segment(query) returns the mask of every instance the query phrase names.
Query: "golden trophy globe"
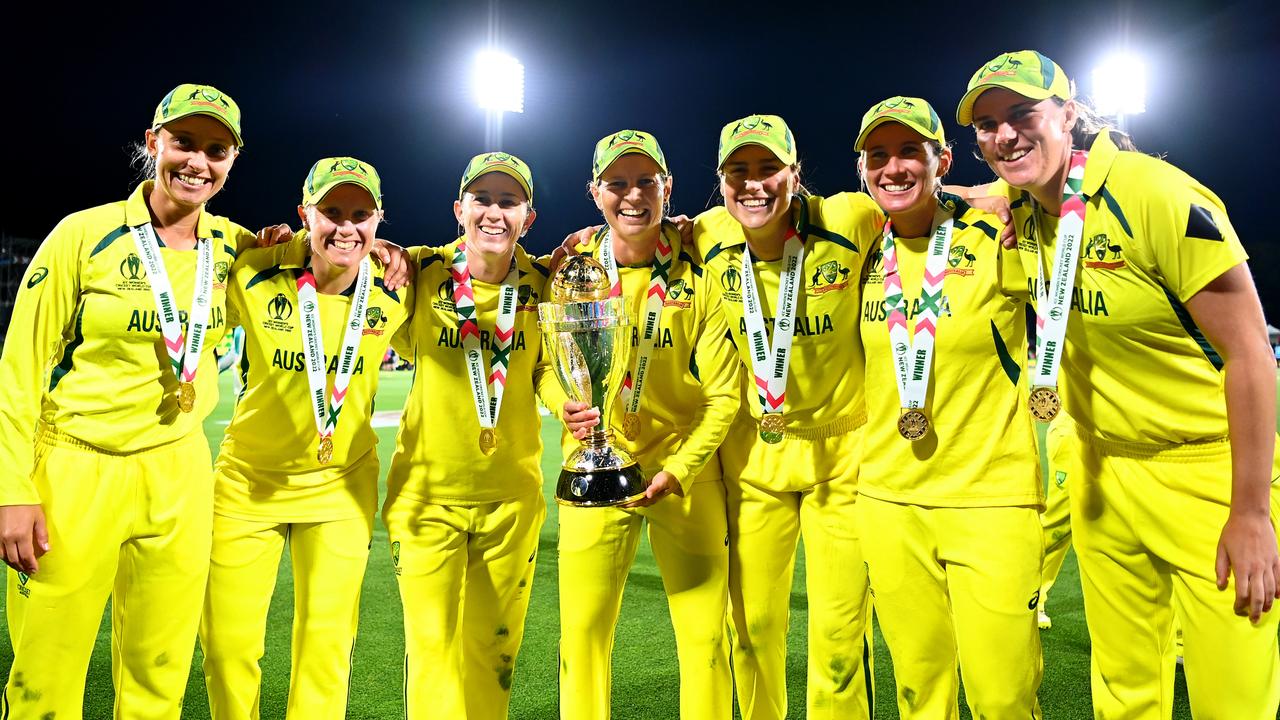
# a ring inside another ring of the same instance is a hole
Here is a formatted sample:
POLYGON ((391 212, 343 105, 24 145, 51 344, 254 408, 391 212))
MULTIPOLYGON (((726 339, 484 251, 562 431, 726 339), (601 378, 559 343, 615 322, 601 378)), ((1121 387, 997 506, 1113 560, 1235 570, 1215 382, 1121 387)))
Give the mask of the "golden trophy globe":
POLYGON ((624 450, 613 445, 614 434, 607 424, 630 362, 631 342, 631 320, 623 297, 609 297, 610 283, 603 265, 588 256, 576 255, 566 258, 551 281, 550 301, 539 304, 539 318, 545 350, 562 388, 571 400, 584 402, 601 410, 600 421, 563 462, 556 489, 556 501, 561 504, 585 507, 613 506, 627 503, 642 497, 648 484, 639 466, 624 450))

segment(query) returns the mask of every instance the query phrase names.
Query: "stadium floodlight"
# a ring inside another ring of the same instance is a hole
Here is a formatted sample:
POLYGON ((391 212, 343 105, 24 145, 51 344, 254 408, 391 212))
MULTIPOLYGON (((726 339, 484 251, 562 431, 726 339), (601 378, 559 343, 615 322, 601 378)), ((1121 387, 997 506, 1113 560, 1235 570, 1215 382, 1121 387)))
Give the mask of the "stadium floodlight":
POLYGON ((1136 56, 1128 53, 1117 53, 1107 58, 1093 72, 1093 98, 1096 110, 1102 115, 1120 117, 1141 113, 1146 110, 1146 68, 1142 60, 1136 56))
POLYGON ((515 58, 498 50, 486 49, 476 55, 472 76, 475 98, 480 107, 491 112, 507 112, 522 113, 524 108, 524 66, 515 58))

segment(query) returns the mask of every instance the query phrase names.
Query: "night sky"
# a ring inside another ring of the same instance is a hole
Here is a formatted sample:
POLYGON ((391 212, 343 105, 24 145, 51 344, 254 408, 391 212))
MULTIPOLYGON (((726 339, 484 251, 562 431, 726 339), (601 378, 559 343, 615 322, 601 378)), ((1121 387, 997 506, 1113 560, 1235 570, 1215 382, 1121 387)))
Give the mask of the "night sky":
MULTIPOLYGON (((531 250, 544 252, 571 230, 600 220, 585 191, 594 141, 623 127, 649 130, 660 139, 676 179, 673 209, 691 216, 718 201, 714 171, 717 134, 723 123, 754 112, 783 115, 797 138, 807 186, 822 195, 858 187, 851 145, 862 114, 872 104, 897 93, 924 97, 934 104, 956 144, 955 183, 987 182, 992 174, 974 155, 973 131, 955 126, 953 109, 974 69, 1000 52, 1033 47, 1053 58, 1088 91, 1091 67, 1125 38, 1149 63, 1148 112, 1129 123, 1140 149, 1163 155, 1221 196, 1246 247, 1272 324, 1280 318, 1280 239, 1275 231, 1275 180, 1267 180, 1280 155, 1280 10, 1264 2, 919 2, 851 3, 500 2, 502 45, 527 66, 526 113, 505 119, 503 150, 522 156, 534 170, 539 219, 526 241, 531 250)), ((456 236, 451 207, 465 160, 484 149, 484 120, 468 89, 470 61, 486 40, 489 2, 310 2, 298 9, 265 2, 109 4, 88 12, 48 0, 7 11, 4 46, 7 177, 0 232, 38 239, 69 212, 126 197, 136 178, 127 147, 141 138, 159 99, 178 82, 211 83, 232 96, 243 110, 246 148, 210 209, 251 228, 295 219, 301 183, 312 162, 323 156, 350 154, 373 163, 383 176, 387 221, 380 234, 403 245, 444 244, 456 236)))

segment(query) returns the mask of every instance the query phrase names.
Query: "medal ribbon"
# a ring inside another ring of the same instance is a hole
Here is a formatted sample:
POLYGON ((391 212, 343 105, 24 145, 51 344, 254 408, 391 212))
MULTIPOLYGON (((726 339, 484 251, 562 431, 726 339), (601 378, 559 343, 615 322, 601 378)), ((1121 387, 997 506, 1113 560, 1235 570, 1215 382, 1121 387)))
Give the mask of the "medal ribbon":
POLYGON ((882 244, 885 307, 901 407, 908 409, 923 408, 926 401, 948 257, 955 221, 940 205, 935 220, 935 229, 929 243, 914 330, 910 335, 907 329, 908 304, 903 291, 896 254, 896 247, 890 218, 885 219, 882 244))
POLYGON ((779 283, 773 341, 770 345, 754 276, 749 246, 743 245, 742 265, 744 318, 748 336, 754 377, 763 413, 782 413, 785 403, 785 393, 798 301, 801 270, 803 266, 804 242, 794 228, 789 228, 785 239, 779 283))
POLYGON ((1046 285, 1040 244, 1037 244, 1037 298, 1036 337, 1037 353, 1032 386, 1056 386, 1062 356, 1063 342, 1069 316, 1069 308, 1078 262, 1083 231, 1087 198, 1082 189, 1088 152, 1076 149, 1071 155, 1068 173, 1063 191, 1063 200, 1060 212, 1051 285, 1046 285))
POLYGON ((297 292, 311 404, 319 437, 323 440, 333 435, 348 389, 352 372, 356 363, 370 287, 370 261, 366 256, 361 263, 346 325, 330 400, 326 409, 327 364, 325 359, 316 280, 310 268, 304 269, 297 279, 297 292))
MULTIPOLYGON (((673 248, 667 239, 664 230, 660 229, 655 255, 651 268, 643 321, 640 327, 640 339, 634 367, 629 369, 622 388, 622 398, 626 413, 638 412, 649 363, 660 338, 659 329, 667 292, 668 277, 672 262, 673 248)), ((611 238, 607 230, 600 237, 599 254, 611 284, 610 297, 620 295, 622 286, 612 248, 611 238)))
POLYGON ((159 252, 159 242, 150 222, 131 228, 137 250, 143 261, 156 306, 164 342, 173 372, 180 382, 194 382, 205 338, 211 303, 213 266, 213 241, 206 238, 196 240, 197 269, 187 326, 184 332, 166 268, 159 252))
POLYGON ((500 288, 497 320, 490 344, 491 360, 487 383, 471 276, 466 259, 466 242, 458 242, 451 269, 453 283, 453 296, 457 318, 459 338, 463 347, 473 392, 473 400, 480 426, 489 429, 496 428, 504 392, 514 332, 516 285, 518 281, 518 274, 514 253, 508 272, 500 288))

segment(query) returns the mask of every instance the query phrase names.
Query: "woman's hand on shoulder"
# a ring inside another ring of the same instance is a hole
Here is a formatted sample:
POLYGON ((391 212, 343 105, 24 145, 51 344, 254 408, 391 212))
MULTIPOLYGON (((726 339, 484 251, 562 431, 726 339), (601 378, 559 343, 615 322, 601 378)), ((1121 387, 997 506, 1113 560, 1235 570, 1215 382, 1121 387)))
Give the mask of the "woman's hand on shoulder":
POLYGON ((257 233, 257 248, 268 247, 289 242, 294 237, 294 233, 288 224, 283 223, 266 227, 260 229, 257 233))
POLYGON ((593 236, 604 226, 596 225, 583 228, 567 235, 561 245, 552 252, 549 265, 551 274, 555 272, 567 256, 581 254, 577 251, 579 246, 588 244, 593 236))
POLYGON ((381 238, 376 238, 371 252, 384 268, 383 283, 387 290, 394 291, 410 284, 412 276, 412 259, 408 250, 396 244, 381 238))

